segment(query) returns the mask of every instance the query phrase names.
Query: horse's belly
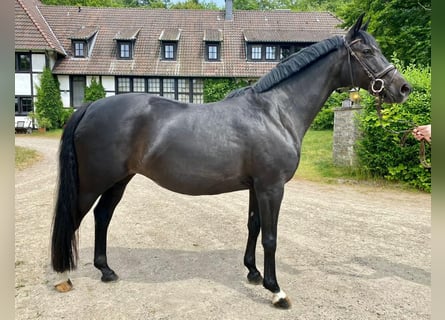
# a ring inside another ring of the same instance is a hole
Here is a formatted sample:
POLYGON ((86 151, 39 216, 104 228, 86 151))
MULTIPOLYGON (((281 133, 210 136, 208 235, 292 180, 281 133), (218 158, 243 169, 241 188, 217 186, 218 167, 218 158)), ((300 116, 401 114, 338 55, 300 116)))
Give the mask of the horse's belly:
POLYGON ((249 188, 249 184, 246 178, 238 177, 228 177, 218 173, 208 174, 188 172, 187 173, 169 172, 151 172, 153 173, 145 175, 161 186, 172 191, 184 194, 193 195, 208 195, 217 194, 241 190, 249 188))
POLYGON ((155 160, 153 159, 144 165, 142 172, 138 172, 151 179, 161 186, 175 192, 193 195, 201 195, 216 194, 240 190, 249 188, 248 178, 242 165, 242 161, 234 160, 237 158, 215 157, 202 155, 199 157, 188 157, 184 156, 174 157, 161 157, 155 160))

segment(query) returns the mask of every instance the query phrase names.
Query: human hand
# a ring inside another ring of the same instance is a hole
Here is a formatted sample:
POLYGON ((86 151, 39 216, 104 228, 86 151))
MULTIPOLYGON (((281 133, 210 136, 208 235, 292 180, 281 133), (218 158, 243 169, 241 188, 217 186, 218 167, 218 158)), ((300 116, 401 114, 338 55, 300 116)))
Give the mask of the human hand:
POLYGON ((413 129, 412 133, 415 139, 420 140, 418 141, 425 140, 428 142, 431 142, 431 124, 427 124, 429 125, 425 125, 419 126, 413 129))

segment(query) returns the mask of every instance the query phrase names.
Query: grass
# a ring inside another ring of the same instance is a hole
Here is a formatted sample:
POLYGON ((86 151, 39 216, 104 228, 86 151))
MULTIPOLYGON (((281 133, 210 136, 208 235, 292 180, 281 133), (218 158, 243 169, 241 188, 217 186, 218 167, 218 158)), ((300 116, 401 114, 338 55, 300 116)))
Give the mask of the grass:
POLYGON ((34 163, 40 160, 41 155, 35 150, 18 146, 15 146, 15 165, 16 169, 21 170, 25 169, 32 165, 34 163))
POLYGON ((344 179, 357 179, 359 178, 357 169, 346 167, 333 166, 333 132, 329 130, 321 131, 309 130, 306 134, 303 142, 299 167, 296 173, 295 177, 318 182, 332 182, 333 180, 344 179))
POLYGON ((299 166, 294 178, 324 183, 338 183, 363 184, 389 188, 394 188, 413 191, 418 190, 406 184, 389 181, 379 178, 374 178, 363 172, 360 168, 344 167, 335 166, 333 163, 333 131, 328 130, 322 131, 309 130, 305 135, 302 146, 301 157, 299 166))

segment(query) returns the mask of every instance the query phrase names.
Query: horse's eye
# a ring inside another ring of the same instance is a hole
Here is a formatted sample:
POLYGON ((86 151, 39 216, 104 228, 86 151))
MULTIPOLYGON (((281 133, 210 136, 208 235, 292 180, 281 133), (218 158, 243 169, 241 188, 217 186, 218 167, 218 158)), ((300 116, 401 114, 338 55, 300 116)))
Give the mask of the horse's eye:
POLYGON ((367 48, 363 50, 363 54, 367 55, 371 55, 372 54, 372 50, 368 48, 367 48))

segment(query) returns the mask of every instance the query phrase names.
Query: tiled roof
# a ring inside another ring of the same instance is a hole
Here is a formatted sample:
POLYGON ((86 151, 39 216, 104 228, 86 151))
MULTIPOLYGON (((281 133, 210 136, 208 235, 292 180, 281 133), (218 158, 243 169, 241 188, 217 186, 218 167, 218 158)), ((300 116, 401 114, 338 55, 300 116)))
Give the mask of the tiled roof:
POLYGON ((41 13, 38 6, 40 2, 33 0, 15 0, 15 48, 18 50, 53 50, 63 55, 66 55, 65 50, 41 13))
POLYGON ((206 29, 205 31, 204 29, 204 34, 203 41, 216 42, 224 41, 223 40, 221 30, 217 29, 206 29))
POLYGON ((91 38, 92 36, 96 34, 99 29, 99 27, 95 26, 81 26, 81 27, 74 31, 69 38, 71 39, 82 40, 87 40, 91 38))
MULTIPOLYGON (((225 10, 182 10, 160 9, 118 8, 100 8, 63 6, 51 6, 39 4, 38 8, 68 55, 57 63, 53 72, 59 74, 173 76, 208 77, 259 77, 275 66, 277 62, 251 62, 246 59, 245 37, 266 41, 285 41, 316 42, 345 32, 338 25, 342 22, 329 12, 294 12, 287 10, 265 11, 249 11, 235 10, 231 21, 224 20, 225 10), (72 58, 70 37, 84 26, 98 26, 98 30, 90 58, 72 58), (140 29, 134 44, 133 60, 117 60, 116 37, 119 33, 128 35, 125 30, 135 30, 140 29), (178 39, 177 59, 173 61, 160 60, 160 40, 174 40, 178 39), (205 43, 204 39, 221 41, 221 60, 216 62, 205 61, 205 43)), ((35 45, 41 43, 41 39, 28 39, 28 45, 35 45)), ((35 0, 15 0, 19 2, 31 3, 35 0)), ((16 49, 25 44, 16 42, 16 49)))
POLYGON ((134 40, 136 39, 138 34, 141 29, 142 28, 129 28, 125 29, 119 30, 113 39, 118 40, 134 40))
POLYGON ((323 32, 321 31, 317 32, 305 31, 295 32, 295 30, 281 30, 259 29, 253 30, 243 30, 244 38, 246 42, 313 42, 318 42, 332 36, 331 32, 323 32))

